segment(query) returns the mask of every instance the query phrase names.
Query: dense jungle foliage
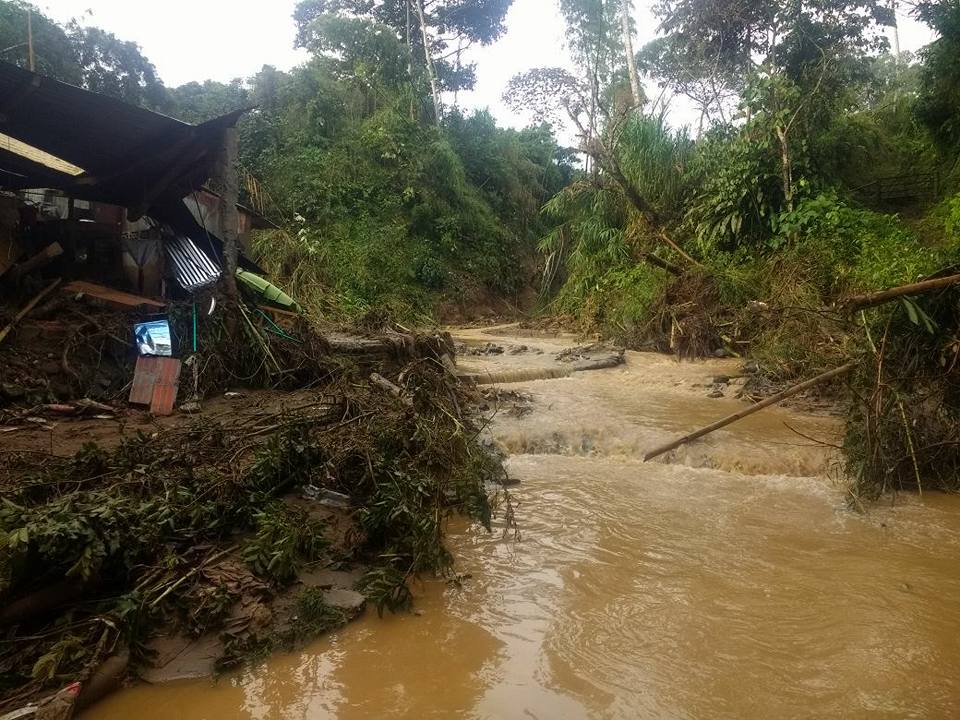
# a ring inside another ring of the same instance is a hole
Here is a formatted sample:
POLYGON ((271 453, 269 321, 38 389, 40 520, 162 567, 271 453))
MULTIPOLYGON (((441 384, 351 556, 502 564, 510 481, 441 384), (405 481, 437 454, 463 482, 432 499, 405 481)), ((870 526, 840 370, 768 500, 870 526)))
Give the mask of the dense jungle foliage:
POLYGON ((565 117, 579 132, 586 170, 543 207, 553 226, 540 242, 548 257, 543 290, 552 310, 575 316, 583 328, 619 337, 630 345, 674 352, 682 356, 748 354, 757 359, 768 382, 794 381, 859 358, 844 450, 855 498, 905 486, 958 488, 958 298, 955 288, 854 312, 843 310, 847 297, 954 273, 960 254, 957 211, 960 206, 960 74, 960 5, 955 0, 918 2, 904 9, 931 28, 935 39, 917 55, 891 53, 887 32, 898 20, 890 5, 869 0, 778 3, 755 0, 662 0, 655 5, 661 35, 632 58, 628 26, 617 23, 617 3, 563 1, 577 72, 544 67, 515 76, 505 96, 515 106, 549 118, 565 117), (695 134, 670 128, 665 94, 651 104, 632 80, 630 58, 660 92, 683 96, 700 114, 695 134))
MULTIPOLYGON (((574 316, 583 329, 618 337, 630 345, 696 356, 714 353, 754 356, 771 382, 786 382, 830 368, 853 356, 862 359, 847 447, 850 470, 875 490, 916 483, 928 464, 941 487, 955 487, 960 455, 950 433, 960 427, 955 388, 958 355, 956 290, 902 300, 858 313, 841 312, 844 298, 952 272, 960 251, 960 4, 955 0, 923 0, 904 6, 873 0, 660 0, 652 6, 659 25, 657 39, 635 50, 631 0, 559 0, 571 65, 524 70, 505 87, 504 100, 537 123, 524 130, 501 130, 487 112, 465 113, 456 107, 456 92, 472 87, 476 69, 464 60, 463 48, 499 39, 510 2, 305 0, 296 7, 297 43, 310 52, 311 60, 288 73, 266 67, 252 79, 164 88, 136 47, 75 23, 63 28, 40 17, 42 71, 197 122, 238 107, 252 107, 240 127, 249 201, 279 221, 282 229, 258 238, 254 251, 303 301, 324 311, 383 318, 424 317, 447 303, 468 306, 494 294, 515 302, 525 287, 539 281, 542 311, 574 316), (908 13, 931 29, 934 40, 915 56, 890 47, 891 29, 908 13), (680 130, 671 123, 671 97, 695 108, 697 121, 680 130), (553 133, 562 129, 577 134, 575 151, 560 148, 553 133), (911 363, 911 348, 928 348, 922 369, 911 363)), ((25 4, 0 2, 0 41, 16 45, 25 4)))

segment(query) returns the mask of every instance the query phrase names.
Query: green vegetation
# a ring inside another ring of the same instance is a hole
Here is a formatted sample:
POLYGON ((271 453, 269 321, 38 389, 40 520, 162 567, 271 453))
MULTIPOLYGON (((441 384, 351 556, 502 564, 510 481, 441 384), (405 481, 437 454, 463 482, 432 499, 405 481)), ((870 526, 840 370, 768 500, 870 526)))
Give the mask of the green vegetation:
MULTIPOLYGON (((516 131, 498 128, 487 112, 466 113, 443 107, 441 93, 472 88, 475 68, 461 59, 462 48, 498 39, 510 0, 472 4, 436 2, 423 6, 425 36, 415 11, 408 23, 406 3, 326 2, 304 0, 295 9, 298 45, 310 52, 311 60, 288 73, 266 66, 252 78, 223 83, 210 81, 166 89, 136 45, 75 22, 62 28, 32 7, 39 72, 197 123, 240 108, 253 108, 240 123, 241 163, 246 173, 246 201, 279 223, 283 230, 256 238, 257 259, 286 283, 293 294, 325 316, 423 319, 432 316, 441 302, 469 307, 474 298, 490 295, 512 300, 535 282, 537 239, 547 229, 539 207, 570 180, 572 156, 558 145, 548 125, 516 131)), ((26 66, 26 3, 19 0, 0 1, 0 47, 12 46, 3 59, 26 66)))
POLYGON ((299 625, 298 632, 307 637, 315 637, 327 631, 343 625, 346 621, 344 612, 326 603, 323 591, 318 588, 312 587, 303 589, 297 598, 297 620, 299 625))
POLYGON ((583 172, 543 207, 553 227, 540 241, 548 260, 544 288, 552 309, 578 318, 583 330, 618 336, 627 344, 693 356, 721 353, 754 356, 767 377, 784 384, 835 367, 853 356, 863 363, 851 387, 853 399, 845 447, 856 498, 916 485, 957 488, 955 449, 959 405, 956 397, 957 289, 848 314, 836 306, 845 298, 952 272, 960 258, 958 207, 960 101, 956 60, 960 43, 960 8, 952 1, 920 1, 912 12, 936 31, 937 39, 917 56, 890 54, 883 28, 894 21, 885 3, 855 0, 784 4, 757 0, 665 0, 655 5, 662 35, 636 55, 642 71, 665 90, 685 95, 701 113, 695 140, 664 125, 662 105, 628 94, 627 40, 621 37, 609 2, 578 0, 564 4, 576 73, 546 67, 516 76, 504 96, 511 104, 555 119, 564 115, 578 131, 587 162, 583 172))
MULTIPOLYGON (((370 326, 435 321, 442 310, 498 298, 510 305, 539 283, 541 311, 576 317, 582 329, 683 357, 731 355, 756 359, 767 387, 790 384, 854 359, 843 451, 854 503, 906 488, 960 491, 960 285, 850 311, 850 297, 957 272, 960 249, 960 9, 957 0, 918 0, 910 10, 937 35, 917 56, 891 54, 883 29, 896 20, 881 0, 659 0, 659 38, 634 53, 628 0, 559 0, 573 66, 528 69, 508 83, 504 99, 537 121, 523 130, 498 128, 489 111, 466 113, 444 101, 475 82, 462 50, 498 39, 511 0, 304 0, 296 6, 297 42, 310 59, 287 73, 267 66, 252 78, 164 87, 138 48, 94 27, 58 25, 21 0, 0 0, 0 45, 9 61, 29 63, 22 41, 31 10, 39 72, 197 123, 239 108, 251 108, 239 125, 245 200, 279 226, 253 238, 251 252, 317 320, 350 320, 370 326), (696 108, 697 122, 680 130, 669 123, 667 93, 681 94, 696 108), (576 152, 557 145, 560 125, 577 133, 576 152)), ((223 630, 226 666, 276 645, 261 611, 309 564, 359 561, 369 567, 360 587, 380 613, 411 607, 410 580, 419 573, 450 573, 452 558, 443 543, 445 520, 456 512, 489 526, 492 510, 486 484, 503 470, 479 444, 461 386, 442 369, 441 350, 392 373, 405 403, 378 389, 354 365, 330 361, 329 344, 300 323, 301 344, 261 335, 249 321, 203 323, 195 367, 203 367, 198 393, 242 382, 258 388, 324 387, 326 398, 297 413, 170 428, 108 449, 89 444, 71 458, 25 453, 0 453, 0 473, 8 478, 0 511, 0 599, 13 600, 0 616, 10 635, 0 651, 0 710, 89 673, 121 647, 140 663, 151 630, 173 624, 191 635, 223 630), (349 545, 297 503, 305 492, 336 492, 354 507, 349 545)), ((304 590, 294 601, 302 624, 278 636, 296 642, 346 621, 316 590, 304 590)), ((191 320, 182 306, 170 312, 176 330, 191 320)))

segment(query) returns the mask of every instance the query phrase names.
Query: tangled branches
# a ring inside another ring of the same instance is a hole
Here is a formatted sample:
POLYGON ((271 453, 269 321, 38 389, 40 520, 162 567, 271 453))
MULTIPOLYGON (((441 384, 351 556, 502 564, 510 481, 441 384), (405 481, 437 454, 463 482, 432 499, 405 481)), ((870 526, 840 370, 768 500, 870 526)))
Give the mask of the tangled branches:
MULTIPOLYGON (((0 455, 0 474, 7 478, 0 518, 0 597, 7 606, 0 619, 8 634, 0 649, 1 707, 87 675, 118 648, 128 648, 135 664, 149 661, 144 645, 157 627, 173 625, 195 635, 225 626, 241 596, 256 603, 293 581, 303 563, 357 560, 374 568, 364 587, 379 608, 400 609, 410 602, 405 582, 418 572, 448 572, 452 560, 443 543, 445 516, 463 512, 489 526, 490 510, 485 483, 503 472, 477 441, 478 430, 464 410, 467 400, 461 387, 436 361, 421 358, 390 377, 403 395, 401 399, 349 374, 325 385, 312 404, 285 412, 214 422, 209 419, 125 440, 113 451, 90 444, 68 459, 27 452, 0 455), (336 546, 334 534, 299 491, 306 486, 350 497, 346 520, 354 527, 345 546, 336 546)), ((326 628, 335 618, 312 602, 315 625, 326 628)))
POLYGON ((960 294, 954 289, 935 297, 922 300, 908 300, 886 307, 870 320, 862 315, 872 362, 865 362, 855 382, 857 396, 850 413, 844 445, 848 472, 854 480, 853 498, 874 498, 884 493, 909 488, 921 491, 931 489, 960 491, 960 346, 960 294))

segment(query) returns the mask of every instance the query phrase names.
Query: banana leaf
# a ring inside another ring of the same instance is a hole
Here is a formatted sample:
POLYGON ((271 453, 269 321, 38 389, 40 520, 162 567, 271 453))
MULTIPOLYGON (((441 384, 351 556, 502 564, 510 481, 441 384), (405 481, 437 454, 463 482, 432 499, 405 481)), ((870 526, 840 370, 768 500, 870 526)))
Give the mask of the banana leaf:
POLYGON ((298 303, 280 289, 262 277, 251 272, 238 269, 236 273, 237 280, 256 294, 262 299, 268 302, 294 312, 301 312, 302 308, 298 303))

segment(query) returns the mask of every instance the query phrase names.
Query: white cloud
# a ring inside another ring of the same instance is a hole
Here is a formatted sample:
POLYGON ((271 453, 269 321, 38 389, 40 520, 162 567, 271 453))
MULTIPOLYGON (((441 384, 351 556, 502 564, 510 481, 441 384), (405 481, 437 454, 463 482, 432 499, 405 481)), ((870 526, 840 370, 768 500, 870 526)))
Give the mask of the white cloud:
POLYGON ((210 79, 224 81, 253 75, 266 63, 286 70, 305 59, 305 53, 294 49, 295 26, 291 16, 297 0, 270 0, 263 2, 220 0, 164 0, 160 2, 145 2, 141 0, 37 0, 37 4, 51 17, 62 23, 75 18, 113 33, 122 39, 137 42, 167 85, 176 86, 190 81, 210 79))

